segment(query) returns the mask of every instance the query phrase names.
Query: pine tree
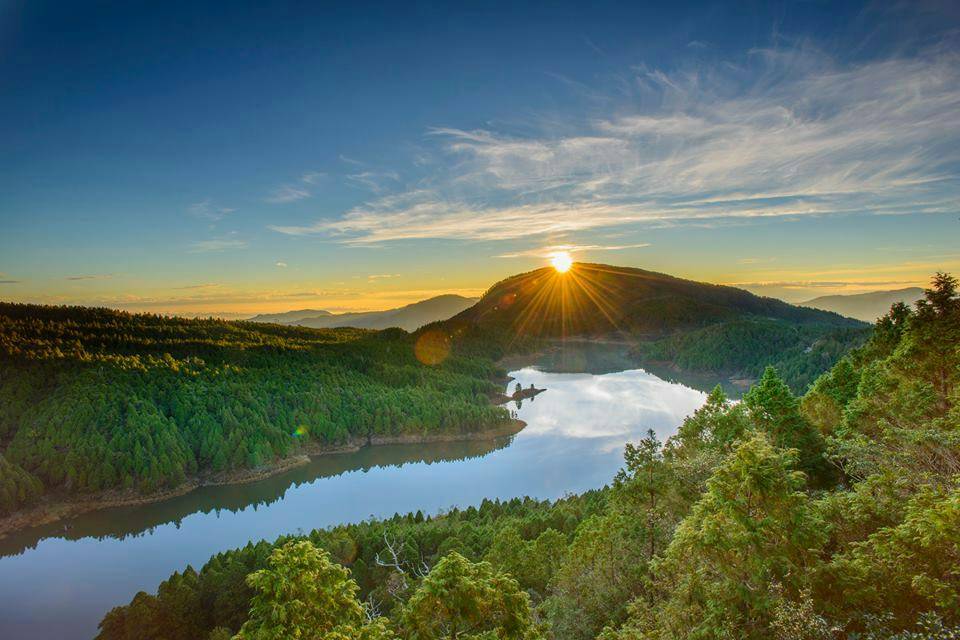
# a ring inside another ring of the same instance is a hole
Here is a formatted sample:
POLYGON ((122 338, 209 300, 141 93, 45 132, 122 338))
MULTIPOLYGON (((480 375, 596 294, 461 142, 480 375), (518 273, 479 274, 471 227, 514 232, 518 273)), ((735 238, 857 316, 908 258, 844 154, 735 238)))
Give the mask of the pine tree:
POLYGON ((762 377, 744 397, 743 401, 749 410, 751 418, 758 428, 768 434, 775 445, 782 448, 792 448, 798 451, 798 467, 809 475, 812 484, 823 486, 832 479, 832 470, 824 455, 824 443, 821 435, 801 413, 799 402, 773 367, 767 367, 762 377))

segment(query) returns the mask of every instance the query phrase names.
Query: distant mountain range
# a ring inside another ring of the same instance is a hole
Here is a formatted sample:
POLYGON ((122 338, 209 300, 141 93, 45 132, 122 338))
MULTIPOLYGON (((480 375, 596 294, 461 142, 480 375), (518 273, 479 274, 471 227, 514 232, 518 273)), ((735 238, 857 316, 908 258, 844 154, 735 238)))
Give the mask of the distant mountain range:
POLYGON ((351 327, 376 330, 397 327, 409 331, 413 331, 424 325, 452 317, 477 302, 477 298, 470 298, 448 293, 398 308, 381 311, 335 314, 328 311, 316 310, 299 310, 275 314, 262 314, 248 319, 255 322, 263 322, 319 328, 351 327))
POLYGON ((260 314, 248 319, 249 321, 266 323, 287 324, 294 324, 299 321, 304 319, 324 316, 333 316, 331 312, 323 310, 304 309, 272 314, 260 314))
POLYGON ((923 289, 918 287, 911 287, 896 290, 880 291, 861 294, 821 296, 798 304, 802 306, 834 312, 849 317, 871 322, 886 314, 892 305, 899 302, 911 305, 923 296, 923 289))

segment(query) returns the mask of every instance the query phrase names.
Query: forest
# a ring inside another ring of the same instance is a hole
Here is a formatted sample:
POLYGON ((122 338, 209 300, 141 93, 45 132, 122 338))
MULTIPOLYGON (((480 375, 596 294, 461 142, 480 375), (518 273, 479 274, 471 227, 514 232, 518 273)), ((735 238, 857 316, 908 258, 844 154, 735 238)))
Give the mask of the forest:
POLYGON ((753 379, 759 378, 766 366, 773 365, 795 393, 803 393, 809 385, 851 349, 861 346, 868 338, 871 331, 869 327, 838 327, 826 325, 796 325, 768 318, 746 318, 733 321, 721 323, 655 340, 637 343, 630 352, 642 363, 646 361, 666 362, 682 370, 741 376, 753 379))
POLYGON ((960 303, 956 279, 940 273, 913 309, 899 304, 877 322, 869 340, 846 355, 798 397, 770 366, 740 402, 731 402, 718 387, 666 443, 650 436, 626 446, 622 470, 603 489, 549 503, 520 498, 427 516, 417 513, 325 529, 218 554, 197 571, 190 566, 161 583, 156 594, 138 593, 129 604, 111 610, 101 622, 99 640, 164 639, 168 640, 401 638, 645 640, 739 638, 754 640, 911 640, 958 637, 960 630, 960 303))
POLYGON ((191 320, 90 308, 0 304, 0 517, 50 496, 69 497, 116 489, 148 494, 174 487, 190 477, 265 467, 308 446, 336 446, 382 436, 475 432, 509 422, 509 412, 490 403, 489 394, 500 389, 493 381, 499 373, 489 360, 452 354, 427 366, 416 358, 414 337, 399 329, 376 332, 348 329, 322 330, 210 319, 191 320))

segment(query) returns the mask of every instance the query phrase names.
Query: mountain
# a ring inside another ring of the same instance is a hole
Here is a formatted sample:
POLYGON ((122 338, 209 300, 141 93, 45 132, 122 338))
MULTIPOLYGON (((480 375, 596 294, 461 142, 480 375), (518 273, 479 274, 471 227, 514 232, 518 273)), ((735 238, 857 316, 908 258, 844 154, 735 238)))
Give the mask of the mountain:
POLYGON ((321 310, 304 309, 272 314, 262 314, 249 318, 248 321, 265 323, 288 324, 294 324, 303 319, 324 316, 329 316, 334 315, 327 311, 321 310))
POLYGON ((756 378, 767 364, 777 365, 793 388, 802 390, 849 349, 862 343, 870 332, 866 324, 831 312, 796 306, 733 287, 697 282, 646 270, 598 264, 576 263, 565 275, 547 267, 505 279, 491 287, 478 303, 446 321, 421 330, 439 330, 452 338, 463 353, 480 353, 493 357, 558 347, 557 338, 616 338, 627 343, 629 351, 638 363, 665 365, 669 371, 722 374, 745 379, 756 378))
POLYGON ((798 304, 802 306, 829 311, 868 322, 874 321, 887 313, 892 305, 901 302, 910 306, 923 296, 923 289, 916 287, 910 287, 901 289, 849 295, 839 295, 821 296, 798 304))
POLYGON ((298 316, 292 319, 278 321, 281 323, 316 328, 330 328, 349 327, 379 330, 392 327, 398 327, 409 331, 413 331, 424 325, 453 316, 474 304, 478 300, 448 293, 398 308, 381 311, 357 313, 332 314, 328 312, 319 312, 312 315, 302 315, 302 312, 289 312, 298 316))
POLYGON ((569 272, 561 274, 550 266, 508 278, 492 286, 477 304, 451 318, 448 324, 457 328, 473 327, 496 328, 509 332, 514 336, 558 337, 565 336, 593 336, 617 333, 627 336, 659 336, 681 329, 691 329, 750 316, 784 321, 796 324, 816 324, 840 327, 856 326, 861 323, 831 312, 795 306, 773 298, 761 297, 739 288, 692 281, 646 270, 598 264, 576 263, 569 272))

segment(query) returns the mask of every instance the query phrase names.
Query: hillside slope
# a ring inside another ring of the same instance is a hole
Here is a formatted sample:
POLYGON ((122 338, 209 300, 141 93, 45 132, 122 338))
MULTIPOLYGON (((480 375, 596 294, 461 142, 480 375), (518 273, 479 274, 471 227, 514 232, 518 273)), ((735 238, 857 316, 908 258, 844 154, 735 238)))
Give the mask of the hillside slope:
POLYGON ((864 342, 870 330, 864 323, 829 312, 796 306, 732 287, 697 282, 641 269, 578 263, 564 275, 548 267, 508 278, 492 286, 476 305, 433 327, 454 337, 462 350, 493 356, 536 350, 563 337, 617 337, 633 345, 631 351, 638 363, 653 362, 681 371, 754 378, 769 364, 780 365, 792 387, 800 391, 848 350, 864 342))
POLYGON ((692 281, 640 269, 597 264, 577 263, 564 275, 548 267, 508 278, 494 285, 477 304, 451 318, 452 326, 468 325, 509 329, 515 335, 546 337, 579 336, 619 333, 629 335, 659 335, 681 329, 689 329, 750 316, 786 321, 797 324, 819 324, 840 327, 858 326, 862 324, 834 313, 794 306, 777 299, 758 296, 738 288, 692 281))
POLYGON ((901 289, 850 295, 834 295, 818 297, 798 304, 802 306, 829 311, 868 322, 872 322, 887 313, 892 305, 899 303, 911 305, 923 296, 923 290, 918 287, 911 287, 901 289))

